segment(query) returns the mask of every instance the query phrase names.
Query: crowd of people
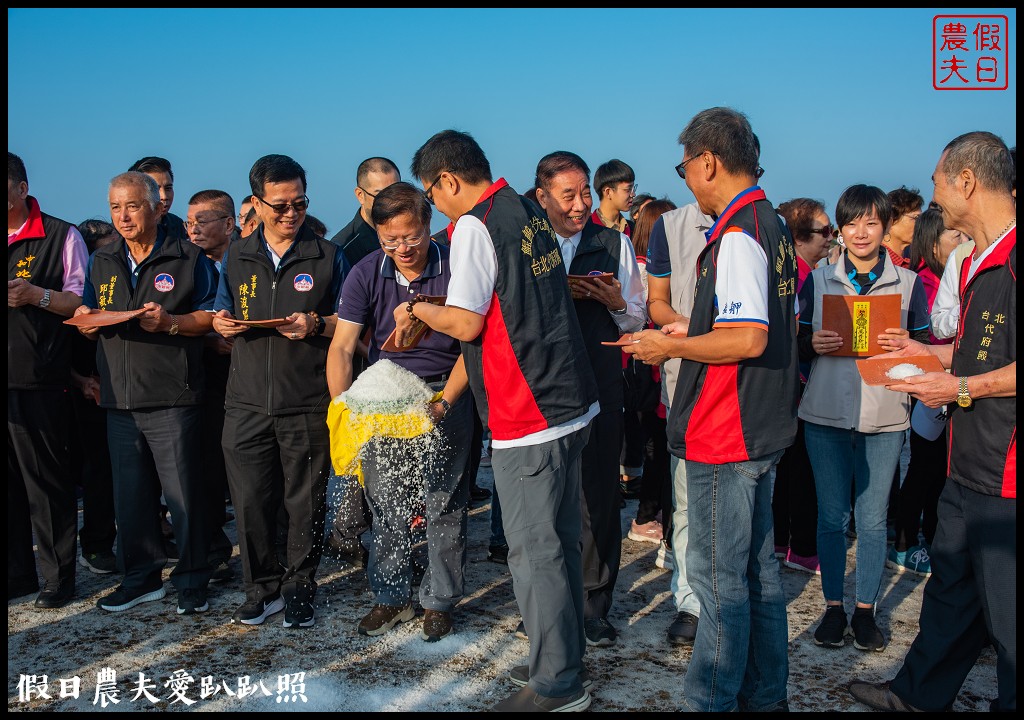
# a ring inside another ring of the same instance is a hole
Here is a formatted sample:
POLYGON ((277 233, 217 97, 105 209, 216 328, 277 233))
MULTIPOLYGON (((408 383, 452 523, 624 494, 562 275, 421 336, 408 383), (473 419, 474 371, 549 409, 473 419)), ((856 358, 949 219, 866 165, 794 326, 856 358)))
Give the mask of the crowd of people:
POLYGON ((874 620, 884 567, 928 577, 917 636, 892 683, 853 682, 849 692, 868 707, 895 711, 948 709, 983 648, 995 647, 998 683, 993 709, 1015 710, 1015 151, 986 131, 961 134, 939 152, 930 203, 914 188, 847 187, 833 212, 808 196, 773 205, 760 186, 760 142, 743 113, 719 106, 691 117, 678 139, 684 153, 676 171, 696 201, 677 208, 669 199, 638 195, 634 170, 617 158, 591 169, 576 152, 555 151, 538 160, 534 186, 521 194, 493 174, 483 148, 467 133, 447 129, 429 138, 412 157, 410 184, 390 158, 370 157, 356 169, 357 215, 334 237, 308 212, 306 172, 292 157, 266 154, 252 165, 245 199, 212 188, 192 194, 185 219, 171 214, 175 186, 169 160, 143 157, 108 183, 110 218, 73 224, 43 212, 20 158, 9 151, 8 600, 37 592, 36 608, 57 609, 74 600, 76 566, 122 579, 97 607, 114 614, 167 596, 161 573, 171 560, 178 615, 208 612, 208 584, 234 580, 233 545, 223 528, 234 512, 244 597, 231 622, 257 626, 281 612, 286 629, 315 625, 318 568, 325 553, 365 570, 374 599, 356 630, 374 637, 416 617, 415 586, 427 643, 455 633, 465 574, 467 507, 490 496, 474 479, 483 458, 494 469, 489 559, 508 566, 530 654, 509 676, 520 689, 494 706, 497 711, 582 711, 591 705, 587 650, 615 645, 619 633, 609 620, 620 562, 623 495, 641 498, 627 537, 658 545, 657 565, 670 570, 675 616, 666 643, 694 647, 681 688, 683 710, 788 711, 788 623, 779 565, 821 575, 823 615, 813 634, 823 653, 851 642, 859 651, 883 652, 889 642, 874 620), (360 476, 334 476, 327 407, 382 359, 395 363, 430 388, 426 413, 441 441, 427 454, 409 438, 378 435, 362 446, 360 476), (868 355, 884 355, 918 371, 870 385, 862 375, 868 355), (856 542, 855 597, 844 597, 847 546, 856 542), (330 481, 342 488, 333 526, 326 527, 330 481), (445 231, 430 235, 434 209, 450 221, 445 231), (417 531, 425 532, 426 556, 413 552, 417 531), (945 371, 919 372, 925 355, 945 371), (412 493, 424 499, 414 513, 403 499, 412 493), (845 327, 835 307, 854 308, 845 327))

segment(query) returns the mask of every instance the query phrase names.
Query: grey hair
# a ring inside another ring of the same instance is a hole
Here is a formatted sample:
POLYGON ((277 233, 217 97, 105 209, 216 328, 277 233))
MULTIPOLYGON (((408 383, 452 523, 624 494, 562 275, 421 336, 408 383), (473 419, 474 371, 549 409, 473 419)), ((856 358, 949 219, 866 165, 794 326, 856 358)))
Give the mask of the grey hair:
POLYGON ((987 131, 976 131, 960 135, 949 143, 944 150, 945 155, 941 168, 949 184, 954 183, 959 173, 966 169, 970 169, 984 188, 1011 194, 1015 181, 1015 166, 1009 150, 1004 142, 997 136, 987 131))
POLYGON ((145 173, 138 171, 128 171, 114 177, 110 182, 110 188, 129 186, 142 187, 146 193, 146 199, 153 210, 157 209, 160 203, 160 190, 158 184, 152 177, 145 173))
POLYGON ((686 152, 691 158, 708 150, 718 156, 726 171, 730 173, 756 175, 759 161, 759 145, 748 119, 743 113, 727 107, 714 107, 700 112, 692 118, 678 138, 679 144, 684 146, 686 152))

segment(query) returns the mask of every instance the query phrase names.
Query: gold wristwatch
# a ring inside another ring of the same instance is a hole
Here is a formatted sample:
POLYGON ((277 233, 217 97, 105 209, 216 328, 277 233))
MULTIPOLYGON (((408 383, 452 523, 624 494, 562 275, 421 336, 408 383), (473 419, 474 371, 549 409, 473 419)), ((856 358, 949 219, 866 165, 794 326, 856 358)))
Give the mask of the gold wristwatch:
POLYGON ((957 397, 957 404, 963 408, 967 408, 972 405, 973 401, 968 388, 968 377, 959 377, 959 389, 957 397))
POLYGON ((169 315, 171 321, 171 325, 168 331, 168 335, 174 336, 179 333, 179 318, 174 315, 169 315))

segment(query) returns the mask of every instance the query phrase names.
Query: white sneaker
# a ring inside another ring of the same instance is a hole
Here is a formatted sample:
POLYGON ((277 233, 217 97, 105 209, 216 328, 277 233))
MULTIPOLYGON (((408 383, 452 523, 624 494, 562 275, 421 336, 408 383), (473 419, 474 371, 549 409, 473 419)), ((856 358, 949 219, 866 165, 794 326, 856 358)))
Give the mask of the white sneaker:
POLYGON ((667 570, 671 570, 674 568, 672 551, 667 545, 665 541, 660 541, 655 563, 658 568, 667 570))

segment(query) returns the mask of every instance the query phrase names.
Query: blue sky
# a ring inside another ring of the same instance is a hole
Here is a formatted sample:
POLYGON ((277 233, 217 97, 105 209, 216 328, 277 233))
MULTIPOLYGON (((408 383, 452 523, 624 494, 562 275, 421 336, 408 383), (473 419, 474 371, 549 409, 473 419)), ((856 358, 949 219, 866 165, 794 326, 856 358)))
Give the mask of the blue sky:
MULTIPOLYGON (((8 9, 8 147, 26 162, 31 190, 46 211, 73 222, 106 215, 107 182, 143 155, 164 155, 174 164, 176 193, 173 212, 184 217, 192 193, 217 187, 237 198, 249 192, 248 172, 256 158, 269 153, 289 154, 307 169, 310 209, 334 234, 358 209, 353 194, 356 166, 364 158, 380 154, 394 160, 407 180, 413 152, 435 132, 449 128, 470 132, 485 150, 496 178, 503 175, 520 193, 531 186, 537 159, 554 150, 576 151, 593 168, 616 157, 635 169, 640 190, 683 204, 693 199, 673 169, 682 157, 677 135, 696 111, 722 104, 746 112, 762 144, 763 186, 773 203, 805 195, 824 201, 831 217, 841 190, 860 181, 890 190, 907 183, 931 198, 930 176, 943 146, 961 132, 987 129, 1016 145, 1016 10, 670 10, 636 9, 417 10, 193 9, 116 10, 8 9), (932 87, 933 16, 940 14, 1005 14, 1009 20, 1009 88, 1001 91, 937 91, 932 87)), ((447 222, 436 214, 434 230, 447 222)))

